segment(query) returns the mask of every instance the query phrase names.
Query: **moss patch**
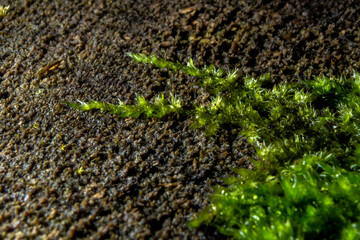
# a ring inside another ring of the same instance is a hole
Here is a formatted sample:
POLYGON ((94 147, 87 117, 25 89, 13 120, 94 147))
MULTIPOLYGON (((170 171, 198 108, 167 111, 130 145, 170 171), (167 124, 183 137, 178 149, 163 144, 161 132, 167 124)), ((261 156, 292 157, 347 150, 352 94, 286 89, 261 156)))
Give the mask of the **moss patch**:
POLYGON ((257 79, 249 76, 242 78, 234 71, 226 72, 211 65, 200 68, 195 67, 191 59, 186 66, 178 62, 167 61, 161 58, 139 54, 128 54, 136 61, 175 71, 179 70, 198 78, 198 84, 207 88, 212 95, 212 99, 204 105, 194 106, 190 109, 184 109, 179 99, 173 97, 169 100, 165 100, 164 95, 160 95, 151 104, 138 95, 136 105, 126 105, 121 102, 117 105, 97 101, 74 103, 66 103, 75 109, 86 110, 98 109, 115 113, 122 117, 138 117, 142 115, 161 118, 169 114, 182 114, 194 116, 194 127, 204 128, 208 134, 215 134, 218 128, 225 125, 241 128, 241 135, 246 136, 249 142, 253 144, 261 161, 252 161, 257 166, 254 171, 242 169, 233 170, 238 176, 226 179, 227 187, 218 187, 213 197, 211 205, 200 213, 197 218, 188 224, 193 228, 205 223, 215 225, 223 234, 242 239, 340 239, 356 239, 360 237, 360 232, 358 228, 360 212, 360 177, 359 173, 360 159, 359 137, 360 129, 360 75, 356 73, 350 78, 341 77, 337 78, 317 77, 312 80, 300 81, 293 83, 272 84, 268 74, 257 79))

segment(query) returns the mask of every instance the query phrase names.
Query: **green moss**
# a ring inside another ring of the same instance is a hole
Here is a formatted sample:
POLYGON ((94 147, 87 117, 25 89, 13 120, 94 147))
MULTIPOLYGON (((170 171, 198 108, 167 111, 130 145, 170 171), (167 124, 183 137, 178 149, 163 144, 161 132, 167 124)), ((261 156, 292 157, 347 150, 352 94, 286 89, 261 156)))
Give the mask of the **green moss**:
POLYGON ((207 88, 213 97, 206 106, 195 106, 190 110, 184 110, 177 98, 166 100, 162 94, 151 104, 138 95, 137 105, 112 104, 95 101, 77 104, 67 103, 74 108, 84 110, 98 109, 115 113, 122 117, 138 117, 142 115, 149 117, 161 117, 171 114, 182 114, 194 116, 194 127, 204 128, 208 134, 215 134, 218 128, 224 125, 239 127, 243 136, 247 137, 248 141, 253 144, 261 161, 252 161, 257 166, 255 170, 238 169, 233 171, 238 175, 226 179, 227 187, 217 187, 210 206, 199 213, 198 217, 189 223, 189 227, 197 227, 204 223, 216 226, 224 234, 240 239, 360 239, 360 174, 360 149, 359 145, 360 129, 360 75, 356 73, 350 78, 337 78, 317 77, 312 80, 295 83, 269 84, 270 75, 266 75, 256 79, 249 76, 242 78, 234 71, 228 73, 213 66, 196 68, 191 60, 185 65, 168 61, 157 57, 140 54, 129 54, 134 60, 175 71, 181 71, 198 78, 198 84, 207 88))
POLYGON ((137 95, 137 105, 125 105, 120 100, 118 105, 93 100, 89 102, 84 102, 74 103, 66 102, 66 104, 70 105, 72 108, 84 111, 87 111, 96 109, 116 114, 121 117, 130 117, 137 118, 144 114, 148 117, 154 117, 161 118, 172 113, 179 114, 183 112, 180 99, 172 95, 170 100, 165 100, 164 95, 162 94, 157 97, 153 103, 146 101, 144 97, 137 95))
POLYGON ((10 9, 10 6, 4 6, 0 5, 0 20, 6 16, 10 9))

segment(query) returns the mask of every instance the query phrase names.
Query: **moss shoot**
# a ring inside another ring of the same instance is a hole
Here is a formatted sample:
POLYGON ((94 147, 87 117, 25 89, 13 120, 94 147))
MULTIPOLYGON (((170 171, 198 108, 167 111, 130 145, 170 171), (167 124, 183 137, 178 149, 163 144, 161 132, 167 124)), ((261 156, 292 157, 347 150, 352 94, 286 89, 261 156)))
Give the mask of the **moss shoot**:
POLYGON ((300 81, 296 83, 269 84, 269 74, 258 78, 247 76, 241 78, 236 71, 226 72, 211 65, 200 68, 195 67, 191 59, 186 65, 156 57, 129 53, 136 62, 147 63, 174 71, 182 71, 198 79, 198 84, 207 88, 212 95, 210 102, 204 106, 195 106, 189 110, 184 110, 180 100, 176 97, 166 100, 163 94, 159 95, 151 104, 138 95, 136 105, 126 105, 121 102, 117 105, 96 101, 73 103, 67 103, 73 108, 85 111, 95 109, 115 113, 122 117, 163 117, 169 114, 180 114, 194 116, 194 127, 204 128, 208 134, 215 134, 221 126, 228 125, 240 128, 242 133, 255 148, 261 161, 253 161, 256 170, 241 169, 233 170, 237 175, 226 179, 227 186, 219 186, 211 198, 211 204, 198 214, 197 218, 188 223, 190 227, 197 227, 204 223, 216 226, 221 233, 237 239, 360 239, 360 75, 356 73, 350 78, 340 78, 317 77, 312 80, 300 81))
POLYGON ((10 6, 4 6, 0 5, 0 20, 5 17, 8 13, 10 9, 10 6))

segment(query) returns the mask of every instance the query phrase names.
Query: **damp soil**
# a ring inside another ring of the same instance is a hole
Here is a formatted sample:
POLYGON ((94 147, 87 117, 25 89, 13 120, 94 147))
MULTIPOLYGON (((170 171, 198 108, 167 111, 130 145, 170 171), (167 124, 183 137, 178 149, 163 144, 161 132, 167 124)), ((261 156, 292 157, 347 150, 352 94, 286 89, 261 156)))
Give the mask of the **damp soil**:
POLYGON ((129 104, 133 104, 137 93, 149 100, 161 92, 178 95, 187 106, 203 102, 209 97, 206 90, 193 84, 197 80, 180 73, 173 73, 147 65, 136 63, 126 56, 127 52, 152 54, 183 63, 192 58, 197 66, 211 64, 228 69, 238 68, 241 75, 249 74, 257 76, 271 72, 273 82, 296 81, 319 75, 333 76, 348 75, 360 70, 360 5, 357 0, 338 0, 211 1, 169 0, 147 1, 107 1, 0 0, 0 5, 11 5, 11 10, 0 22, 0 239, 73 239, 226 239, 212 227, 204 226, 198 229, 189 229, 186 224, 201 209, 209 205, 209 199, 214 187, 230 174, 232 168, 249 168, 254 151, 232 126, 226 126, 215 136, 206 136, 201 129, 191 129, 192 118, 171 116, 161 119, 120 119, 111 114, 98 112, 80 112, 63 105, 64 101, 88 100, 93 99, 117 103, 119 99, 129 104))

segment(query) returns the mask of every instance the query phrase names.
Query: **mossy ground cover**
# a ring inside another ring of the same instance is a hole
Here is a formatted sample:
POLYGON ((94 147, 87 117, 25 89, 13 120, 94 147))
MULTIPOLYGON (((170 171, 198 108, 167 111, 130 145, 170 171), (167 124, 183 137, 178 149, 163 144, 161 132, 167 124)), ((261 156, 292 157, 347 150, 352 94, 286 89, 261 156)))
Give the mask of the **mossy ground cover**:
MULTIPOLYGON (((205 223, 198 228, 190 228, 186 225, 198 211, 209 204, 209 194, 213 193, 212 187, 220 183, 236 168, 252 168, 250 159, 260 160, 251 144, 239 133, 243 128, 225 123, 217 128, 214 135, 208 136, 200 129, 191 129, 195 106, 207 108, 212 101, 205 88, 192 83, 198 78, 186 76, 183 72, 171 72, 131 61, 125 53, 138 51, 185 63, 190 57, 198 67, 211 63, 218 67, 237 69, 240 80, 247 74, 258 77, 269 72, 273 82, 264 84, 263 88, 272 89, 274 84, 286 81, 294 83, 299 79, 310 79, 314 76, 351 76, 354 70, 360 72, 360 53, 358 49, 360 42, 360 5, 354 0, 337 1, 333 0, 275 0, 213 1, 166 0, 152 1, 95 1, 1 0, 0 5, 9 7, 0 21, 0 137, 0 238, 5 239, 199 239, 228 239, 212 226, 205 223), (151 106, 164 92, 164 105, 170 105, 171 93, 181 104, 182 113, 174 112, 160 120, 146 117, 120 119, 106 112, 95 111, 79 113, 61 102, 94 99, 118 105, 118 98, 126 105, 136 103, 136 92, 151 106)), ((225 100, 226 94, 220 94, 219 99, 225 100)))
POLYGON ((127 54, 136 61, 175 71, 180 70, 198 79, 198 84, 208 89, 213 99, 204 105, 183 108, 180 99, 173 96, 167 101, 162 93, 152 102, 148 102, 141 96, 137 96, 137 105, 126 105, 120 101, 119 105, 96 101, 73 103, 66 103, 75 109, 86 110, 99 109, 117 114, 121 117, 138 117, 143 116, 161 118, 169 114, 189 115, 194 118, 194 127, 204 128, 208 135, 216 134, 219 128, 225 125, 241 129, 240 133, 255 147, 258 157, 251 162, 256 166, 255 170, 243 169, 234 169, 235 175, 224 180, 227 185, 217 187, 210 205, 199 214, 197 218, 189 223, 189 227, 197 227, 204 223, 216 226, 221 233, 240 239, 360 239, 360 207, 360 146, 359 142, 360 124, 360 75, 356 73, 350 78, 339 77, 335 78, 319 77, 309 80, 292 83, 272 84, 268 75, 257 78, 247 76, 241 79, 236 71, 226 72, 211 65, 200 68, 195 67, 191 59, 186 65, 143 54, 127 54))

